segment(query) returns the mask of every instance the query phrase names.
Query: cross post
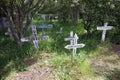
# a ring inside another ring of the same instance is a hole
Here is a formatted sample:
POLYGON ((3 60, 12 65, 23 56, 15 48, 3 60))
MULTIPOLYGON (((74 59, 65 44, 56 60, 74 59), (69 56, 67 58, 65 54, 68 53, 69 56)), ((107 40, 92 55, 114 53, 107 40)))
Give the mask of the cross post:
POLYGON ((65 38, 65 41, 70 41, 70 45, 65 46, 66 49, 73 49, 72 56, 72 60, 75 56, 77 51, 77 48, 81 48, 85 46, 85 44, 77 44, 77 42, 79 38, 76 33, 73 37, 73 31, 71 31, 70 34, 70 38, 65 38))
MULTIPOLYGON (((78 37, 76 33, 74 36, 73 42, 74 40, 73 45, 77 45, 77 42, 79 38, 78 37)), ((76 54, 77 48, 75 46, 73 49, 73 58, 76 54)))

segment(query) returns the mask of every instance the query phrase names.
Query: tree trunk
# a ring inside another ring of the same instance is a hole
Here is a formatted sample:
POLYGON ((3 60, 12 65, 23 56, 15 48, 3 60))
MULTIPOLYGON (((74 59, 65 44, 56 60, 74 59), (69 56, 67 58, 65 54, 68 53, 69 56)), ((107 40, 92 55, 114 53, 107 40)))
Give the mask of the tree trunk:
POLYGON ((20 39, 15 28, 16 27, 13 20, 11 16, 10 17, 10 21, 11 25, 9 27, 11 31, 11 33, 15 41, 19 44, 21 43, 20 40, 20 39))
POLYGON ((29 31, 30 27, 29 28, 30 24, 34 24, 32 22, 32 18, 31 14, 27 14, 26 17, 26 21, 23 32, 23 35, 26 34, 27 31, 29 31))
POLYGON ((21 13, 17 13, 17 11, 15 16, 12 12, 11 14, 11 10, 8 10, 8 15, 7 15, 9 19, 10 23, 10 26, 9 27, 12 35, 14 39, 17 43, 17 44, 21 45, 22 44, 21 41, 21 37, 23 37, 23 17, 19 15, 23 14, 21 13), (13 17, 13 15, 14 15, 14 16, 13 17))
POLYGON ((5 6, 6 7, 2 7, 1 9, 6 15, 9 19, 10 23, 10 26, 9 27, 11 31, 11 33, 15 41, 16 42, 20 45, 22 44, 21 41, 21 39, 27 31, 31 22, 32 22, 32 17, 30 16, 34 16, 35 12, 39 10, 37 9, 40 9, 43 5, 44 0, 36 0, 38 1, 34 0, 19 0, 21 1, 15 0, 9 0, 9 3, 7 3, 3 2, 5 6), (25 26, 24 24, 24 19, 26 22, 25 26))
POLYGON ((79 19, 79 10, 77 6, 73 6, 75 7, 72 7, 72 20, 74 24, 77 24, 79 19))

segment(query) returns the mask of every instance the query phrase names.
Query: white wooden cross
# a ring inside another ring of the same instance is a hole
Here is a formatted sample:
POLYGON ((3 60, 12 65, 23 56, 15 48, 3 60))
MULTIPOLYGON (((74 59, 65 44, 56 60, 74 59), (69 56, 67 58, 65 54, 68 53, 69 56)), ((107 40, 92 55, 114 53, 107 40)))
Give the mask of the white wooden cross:
POLYGON ((11 31, 9 27, 7 32, 5 32, 5 35, 9 35, 11 40, 14 41, 14 39, 11 31))
POLYGON ((33 25, 32 28, 32 35, 34 36, 31 37, 21 38, 21 41, 24 42, 33 41, 35 49, 38 49, 39 48, 38 44, 38 40, 44 40, 49 39, 49 36, 37 36, 37 33, 36 26, 33 25))
POLYGON ((45 15, 42 15, 42 25, 41 26, 37 26, 37 28, 42 28, 42 36, 45 32, 44 29, 47 28, 53 28, 53 25, 51 24, 45 25, 44 23, 45 19, 45 15))
POLYGON ((65 41, 70 41, 70 45, 65 46, 66 49, 73 49, 72 57, 74 58, 75 54, 76 54, 77 48, 82 48, 86 45, 82 43, 81 44, 77 44, 77 42, 79 38, 76 33, 73 37, 73 31, 71 31, 70 34, 70 38, 65 38, 65 41))
POLYGON ((109 24, 107 22, 103 24, 105 25, 101 27, 97 27, 97 30, 103 30, 102 35, 101 43, 102 42, 106 41, 105 40, 106 32, 108 30, 110 30, 114 27, 112 26, 106 26, 109 24))
POLYGON ((63 29, 62 26, 58 32, 55 33, 59 34, 62 34, 63 32, 62 31, 63 29))
POLYGON ((68 38, 63 39, 66 41, 70 41, 70 45, 73 45, 73 38, 74 40, 73 35, 73 31, 70 31, 70 37, 68 38))

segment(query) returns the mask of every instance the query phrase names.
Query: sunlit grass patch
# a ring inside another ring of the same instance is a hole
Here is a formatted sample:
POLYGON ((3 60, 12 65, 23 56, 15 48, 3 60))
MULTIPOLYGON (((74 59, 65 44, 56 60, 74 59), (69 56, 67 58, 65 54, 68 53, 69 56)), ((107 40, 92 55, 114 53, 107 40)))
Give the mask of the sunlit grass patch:
POLYGON ((80 78, 82 76, 87 75, 92 77, 90 77, 92 80, 94 73, 94 72, 89 62, 89 59, 87 59, 88 57, 87 55, 80 53, 82 54, 78 54, 76 55, 74 60, 71 60, 71 55, 68 55, 63 53, 63 54, 58 55, 54 55, 54 57, 51 57, 53 58, 49 61, 49 65, 51 65, 54 69, 52 77, 56 78, 60 78, 57 80, 76 80, 80 78))
POLYGON ((54 55, 52 59, 51 59, 49 63, 53 65, 51 66, 58 68, 58 67, 63 65, 67 63, 64 62, 68 62, 66 61, 70 60, 68 55, 63 53, 64 54, 58 54, 54 55))

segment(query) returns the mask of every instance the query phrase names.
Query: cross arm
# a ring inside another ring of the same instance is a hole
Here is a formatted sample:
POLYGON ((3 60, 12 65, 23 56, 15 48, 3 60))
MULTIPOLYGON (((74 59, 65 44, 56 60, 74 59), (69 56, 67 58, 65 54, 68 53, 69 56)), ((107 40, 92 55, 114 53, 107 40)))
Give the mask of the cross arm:
POLYGON ((37 28, 53 28, 53 26, 54 25, 51 24, 47 25, 37 26, 37 28))
POLYGON ((84 44, 77 44, 75 45, 69 45, 65 46, 66 49, 70 49, 77 48, 82 48, 86 45, 84 44))
POLYGON ((32 41, 32 38, 31 37, 27 37, 25 38, 21 38, 21 42, 25 42, 32 41))
POLYGON ((75 39, 71 37, 69 38, 64 38, 65 41, 69 41, 75 39))
POLYGON ((49 36, 37 36, 37 40, 45 40, 49 39, 49 36))
POLYGON ((110 30, 114 27, 113 26, 101 27, 100 26, 96 28, 98 29, 96 30, 110 30))
POLYGON ((84 44, 77 44, 75 45, 69 45, 65 46, 66 49, 70 49, 77 48, 82 48, 86 45, 84 44))

